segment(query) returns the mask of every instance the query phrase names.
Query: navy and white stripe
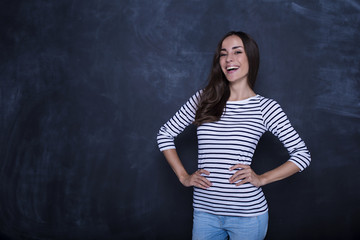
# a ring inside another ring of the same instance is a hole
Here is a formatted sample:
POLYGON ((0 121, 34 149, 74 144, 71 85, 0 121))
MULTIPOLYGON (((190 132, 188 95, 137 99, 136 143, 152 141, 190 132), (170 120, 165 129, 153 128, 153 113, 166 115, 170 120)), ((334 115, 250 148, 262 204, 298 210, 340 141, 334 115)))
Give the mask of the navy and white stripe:
MULTIPOLYGON (((207 170, 211 173, 207 178, 212 182, 212 186, 207 189, 194 188, 193 206, 196 209, 219 215, 234 216, 255 216, 266 212, 268 208, 262 189, 256 187, 249 183, 238 186, 229 183, 229 179, 236 171, 228 171, 231 166, 240 163, 250 165, 257 145, 261 137, 266 131, 270 131, 282 142, 289 153, 291 162, 295 163, 302 172, 311 162, 310 154, 302 140, 291 125, 287 117, 277 102, 271 99, 258 95, 241 101, 228 101, 224 112, 219 121, 200 125, 197 129, 198 143, 198 168, 207 170)), ((174 138, 194 121, 197 105, 201 92, 199 91, 189 99, 171 119, 161 127, 157 137, 159 147, 161 151, 175 148, 174 138)))

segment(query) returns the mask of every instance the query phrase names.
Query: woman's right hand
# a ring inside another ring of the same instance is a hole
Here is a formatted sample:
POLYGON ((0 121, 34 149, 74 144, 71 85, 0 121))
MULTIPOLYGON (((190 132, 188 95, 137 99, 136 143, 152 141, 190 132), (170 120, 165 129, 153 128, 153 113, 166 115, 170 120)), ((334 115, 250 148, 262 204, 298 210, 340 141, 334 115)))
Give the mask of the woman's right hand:
POLYGON ((210 171, 209 173, 208 171, 203 169, 200 169, 193 173, 194 174, 188 175, 188 174, 180 179, 180 181, 184 186, 189 187, 194 186, 199 188, 206 189, 212 186, 211 182, 205 177, 200 174, 210 175, 210 171))

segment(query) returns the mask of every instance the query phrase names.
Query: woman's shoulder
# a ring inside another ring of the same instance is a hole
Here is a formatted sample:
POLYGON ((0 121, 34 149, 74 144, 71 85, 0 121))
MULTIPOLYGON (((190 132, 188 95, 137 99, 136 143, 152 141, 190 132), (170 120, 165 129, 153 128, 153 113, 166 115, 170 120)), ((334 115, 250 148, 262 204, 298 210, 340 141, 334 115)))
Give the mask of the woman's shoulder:
POLYGON ((204 91, 204 89, 200 89, 198 90, 194 93, 193 94, 190 98, 189 100, 194 101, 197 103, 199 102, 204 91))
POLYGON ((195 95, 200 96, 201 96, 201 95, 204 91, 204 89, 200 89, 196 91, 195 94, 195 95))
POLYGON ((197 105, 201 98, 201 97, 203 90, 201 89, 199 90, 198 90, 190 96, 190 97, 187 102, 187 104, 190 103, 195 106, 196 105, 197 105))
POLYGON ((275 108, 273 107, 277 108, 281 106, 280 105, 275 99, 263 96, 258 94, 257 97, 258 95, 259 102, 263 109, 264 108, 275 108))
POLYGON ((193 94, 191 98, 195 100, 195 98, 198 102, 199 100, 200 99, 203 92, 203 89, 200 89, 198 90, 193 94))

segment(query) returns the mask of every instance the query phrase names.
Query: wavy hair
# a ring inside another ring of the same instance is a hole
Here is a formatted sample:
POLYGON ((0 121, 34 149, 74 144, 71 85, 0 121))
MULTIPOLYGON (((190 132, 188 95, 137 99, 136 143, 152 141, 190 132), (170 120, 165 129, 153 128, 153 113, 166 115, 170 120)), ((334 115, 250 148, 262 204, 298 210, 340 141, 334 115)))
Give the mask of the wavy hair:
POLYGON ((213 58, 212 66, 207 85, 202 92, 201 95, 195 117, 194 125, 200 126, 202 123, 218 121, 223 113, 226 103, 230 96, 230 92, 229 83, 222 70, 219 62, 222 43, 227 37, 235 35, 241 39, 244 45, 244 49, 248 60, 249 68, 247 79, 249 85, 252 90, 254 87, 258 71, 260 59, 259 56, 259 51, 257 43, 248 34, 241 32, 231 31, 224 36, 218 44, 216 51, 213 58))

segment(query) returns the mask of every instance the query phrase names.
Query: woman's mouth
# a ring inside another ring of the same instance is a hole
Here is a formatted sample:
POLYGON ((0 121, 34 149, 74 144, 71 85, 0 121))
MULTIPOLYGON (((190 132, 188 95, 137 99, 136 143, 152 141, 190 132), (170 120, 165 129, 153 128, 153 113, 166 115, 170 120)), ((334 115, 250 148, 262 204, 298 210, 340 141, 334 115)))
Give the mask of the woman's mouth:
POLYGON ((230 66, 226 68, 226 71, 230 74, 234 72, 240 68, 236 66, 230 66))

